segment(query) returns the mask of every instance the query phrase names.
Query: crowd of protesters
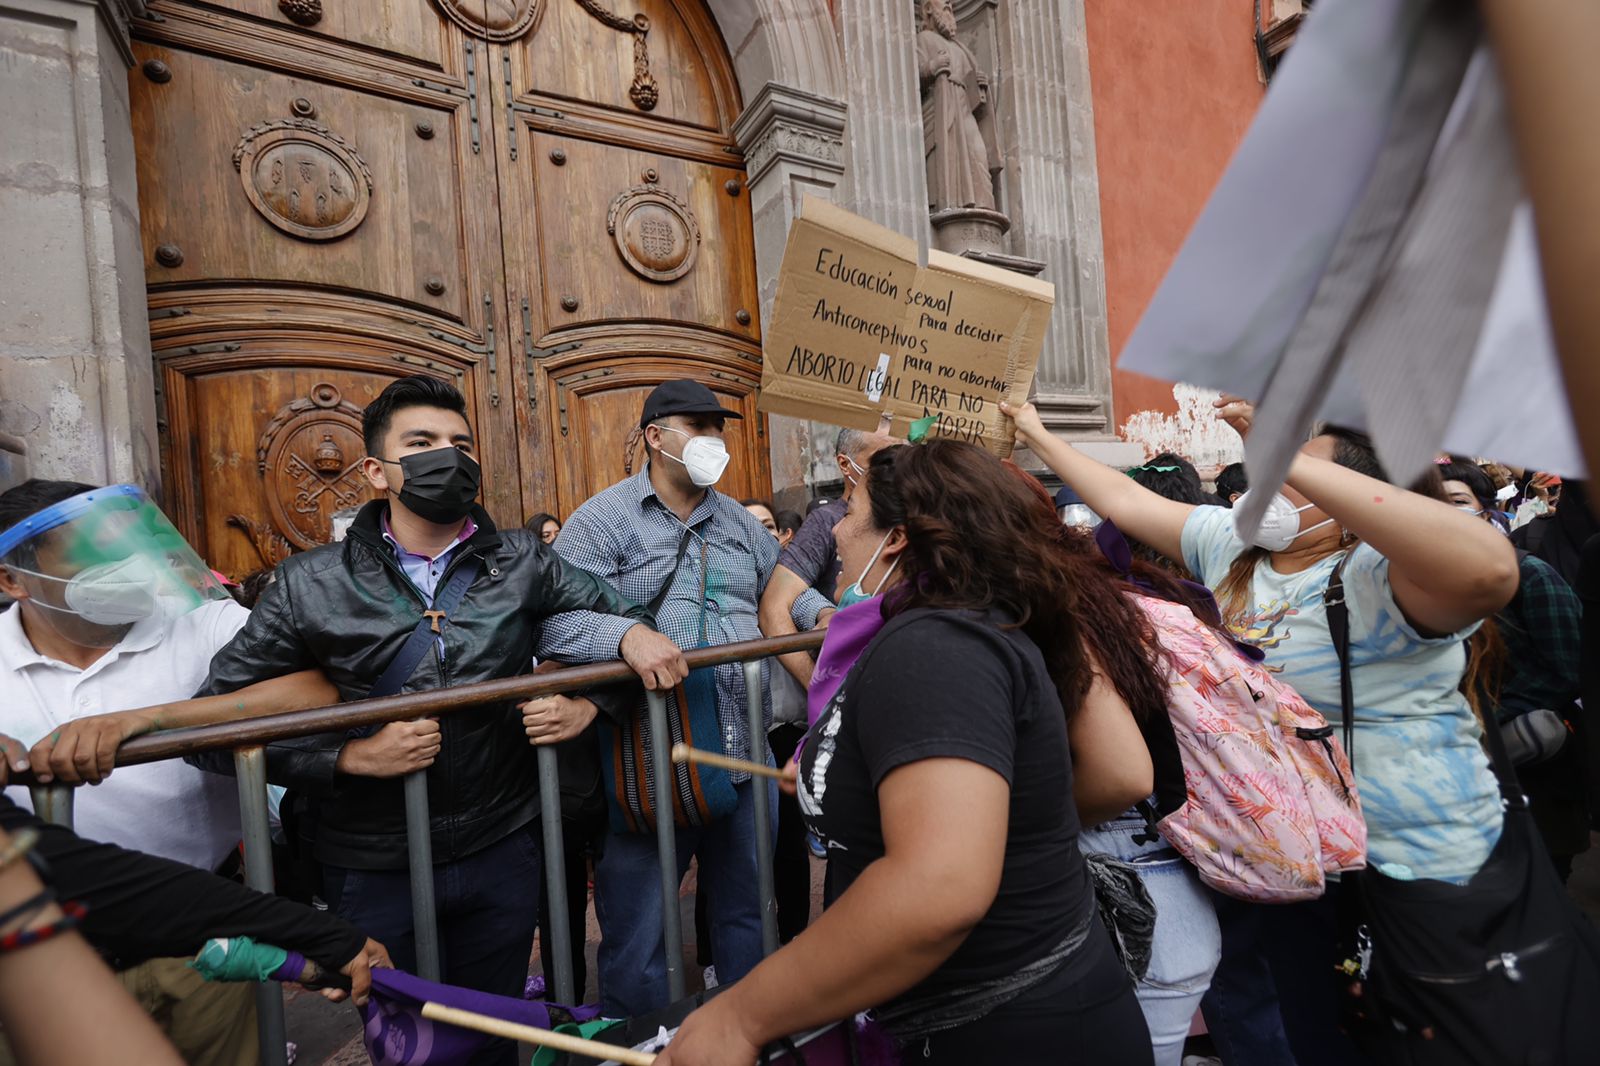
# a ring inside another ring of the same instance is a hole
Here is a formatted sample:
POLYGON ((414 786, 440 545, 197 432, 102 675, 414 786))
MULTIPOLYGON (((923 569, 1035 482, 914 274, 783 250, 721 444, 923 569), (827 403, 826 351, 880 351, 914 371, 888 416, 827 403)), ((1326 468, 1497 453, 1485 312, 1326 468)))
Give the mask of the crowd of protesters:
MULTIPOLYGON (((520 997, 537 929, 551 955, 533 745, 559 752, 570 928, 583 929, 592 866, 602 1013, 630 1018, 668 1007, 657 843, 647 807, 640 685, 514 702, 267 745, 288 863, 300 871, 301 904, 238 885, 240 827, 225 753, 116 769, 117 745, 152 730, 623 658, 705 747, 786 769, 773 824, 757 825, 749 772, 682 774, 675 876, 697 863, 703 952, 725 990, 687 1018, 663 1062, 749 1064, 771 1040, 868 1011, 911 1060, 1012 1062, 1180 1063, 1197 1012, 1223 1064, 1384 1062, 1380 1045, 1351 1039, 1339 913, 1351 891, 1335 879, 1297 903, 1268 903, 1216 888, 1157 820, 1200 796, 1164 756, 1159 728, 1176 705, 1173 653, 1147 597, 1181 604, 1183 625, 1248 654, 1331 724, 1349 722, 1352 810, 1359 799, 1368 870, 1395 883, 1470 884, 1500 851, 1503 792, 1483 748, 1483 721, 1501 723, 1555 873, 1565 880, 1595 821, 1594 729, 1582 714, 1583 568, 1598 542, 1583 486, 1447 456, 1408 490, 1391 485, 1364 436, 1330 426, 1307 443, 1254 531, 1235 523, 1248 481, 1237 463, 1207 484, 1184 457, 1165 452, 1126 472, 1102 466, 1046 432, 1030 405, 1007 410, 1021 439, 1064 485, 1054 503, 1038 480, 974 446, 841 430, 835 450, 843 493, 799 516, 718 492, 729 411, 700 383, 669 381, 648 396, 637 425, 649 462, 562 521, 547 513, 502 531, 476 501, 482 486, 463 398, 452 386, 420 376, 393 383, 364 412, 365 473, 378 498, 339 520, 337 541, 286 560, 243 608, 136 490, 32 480, 0 496, 0 674, 5 770, 95 787, 78 793, 75 835, 0 799, 0 967, 36 949, 62 974, 84 972, 82 994, 141 1034, 124 989, 189 1063, 257 1062, 256 1018, 248 985, 206 982, 184 963, 209 936, 250 936, 298 951, 365 999, 371 966, 417 967, 401 779, 420 770, 428 785, 442 979, 449 985, 520 997), (768 735, 750 736, 743 669, 686 670, 682 649, 823 628, 823 652, 782 656, 762 671, 768 735), (780 950, 763 960, 755 864, 757 833, 773 838, 780 950), (825 910, 811 919, 813 855, 826 859, 825 910), (161 553, 122 530, 168 538, 161 553), (74 925, 117 981, 72 939, 74 925)), ((0 1004, 7 1038, 0 1061, 53 1061, 22 1005, 0 1004)), ((1221 400, 1219 417, 1247 433, 1249 405, 1221 400)), ((503 1040, 472 1061, 515 1062, 503 1040)))

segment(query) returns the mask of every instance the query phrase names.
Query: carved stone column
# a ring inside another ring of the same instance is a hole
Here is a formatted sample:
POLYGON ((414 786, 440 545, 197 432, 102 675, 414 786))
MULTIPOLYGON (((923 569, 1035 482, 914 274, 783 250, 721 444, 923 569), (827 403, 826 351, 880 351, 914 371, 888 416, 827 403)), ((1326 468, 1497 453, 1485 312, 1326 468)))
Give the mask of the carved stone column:
POLYGON ((1065 437, 1111 440, 1111 372, 1092 104, 1082 0, 1010 0, 993 8, 997 51, 997 104, 1005 163, 1003 177, 1005 209, 1014 222, 1009 236, 1013 254, 1046 262, 1043 277, 1056 285, 1056 304, 1037 374, 1037 403, 1046 424, 1065 437))
POLYGON ((915 5, 905 0, 851 0, 836 5, 836 19, 844 61, 849 122, 846 134, 846 193, 841 205, 898 232, 915 237, 927 235, 929 224, 921 101, 917 77, 915 5))
MULTIPOLYGON (((753 223, 762 322, 768 322, 778 283, 778 273, 789 230, 803 196, 810 195, 836 202, 844 171, 845 105, 841 102, 769 81, 748 105, 733 127, 734 137, 745 155, 753 223)), ((780 506, 803 510, 808 487, 835 476, 832 460, 832 430, 808 421, 774 414, 769 421, 772 480, 780 506)))
POLYGON ((159 478, 154 390, 127 78, 133 59, 127 36, 127 19, 144 10, 140 0, 7 0, 0 13, 0 123, 0 219, 9 253, 0 264, 0 437, 25 448, 25 456, 9 455, 4 466, 8 479, 19 474, 100 482, 135 482, 154 488, 159 478))

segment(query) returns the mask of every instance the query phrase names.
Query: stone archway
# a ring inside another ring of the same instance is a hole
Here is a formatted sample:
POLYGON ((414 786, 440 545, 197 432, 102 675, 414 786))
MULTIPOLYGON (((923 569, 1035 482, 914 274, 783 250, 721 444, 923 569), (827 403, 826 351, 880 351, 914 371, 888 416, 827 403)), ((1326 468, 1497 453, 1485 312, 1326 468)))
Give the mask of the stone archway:
MULTIPOLYGON (((734 126, 734 136, 744 152, 753 225, 760 309, 764 320, 769 316, 788 230, 803 194, 838 199, 845 172, 845 64, 826 0, 706 0, 732 58, 745 109, 734 126)), ((769 442, 773 485, 777 490, 817 481, 812 468, 832 457, 818 454, 818 437, 807 422, 782 416, 771 416, 769 442)))

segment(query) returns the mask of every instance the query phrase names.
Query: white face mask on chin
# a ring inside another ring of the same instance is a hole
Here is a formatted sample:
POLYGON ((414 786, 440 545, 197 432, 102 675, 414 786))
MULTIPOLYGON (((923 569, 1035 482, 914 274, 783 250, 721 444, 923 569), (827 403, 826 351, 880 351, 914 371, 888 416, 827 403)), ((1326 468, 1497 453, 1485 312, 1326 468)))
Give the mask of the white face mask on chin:
POLYGON ((1297 508, 1283 493, 1275 493, 1267 508, 1253 537, 1246 537, 1238 528, 1238 517, 1244 508, 1247 491, 1234 503, 1234 515, 1235 533, 1244 541, 1271 552, 1280 552, 1288 549, 1299 537, 1333 523, 1333 519, 1329 518, 1304 529, 1299 528, 1299 515, 1315 506, 1311 503, 1297 508))

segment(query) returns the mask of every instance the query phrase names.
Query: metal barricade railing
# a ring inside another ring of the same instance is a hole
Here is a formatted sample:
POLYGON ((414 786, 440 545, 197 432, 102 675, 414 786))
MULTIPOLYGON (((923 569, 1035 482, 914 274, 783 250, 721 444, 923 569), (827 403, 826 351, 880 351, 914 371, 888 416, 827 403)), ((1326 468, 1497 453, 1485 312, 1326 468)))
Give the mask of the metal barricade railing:
MULTIPOLYGON (((267 801, 265 745, 282 740, 449 713, 493 702, 578 692, 635 677, 630 668, 618 661, 240 720, 223 721, 137 737, 119 747, 115 766, 141 765, 215 750, 233 750, 244 840, 246 885, 270 894, 274 889, 267 801)), ((575 1004, 583 990, 574 988, 559 780, 554 748, 542 746, 536 750, 548 897, 556 999, 575 1004)), ((440 968, 426 771, 408 774, 403 784, 415 938, 420 976, 438 981, 440 968)), ((767 759, 761 659, 819 648, 824 634, 816 632, 695 649, 684 654, 691 669, 742 662, 746 681, 752 760, 767 759)), ((656 819, 668 992, 674 1002, 685 995, 675 827, 670 818, 656 819)), ((768 954, 777 947, 770 787, 754 779, 752 793, 763 948, 768 954)), ((286 1030, 281 990, 265 982, 257 990, 262 1061, 267 1066, 286 1066, 286 1030)), ((13 783, 28 785, 39 818, 71 828, 74 788, 58 784, 37 785, 29 774, 16 774, 13 783)), ((670 766, 665 697, 647 692, 654 768, 670 766)), ((672 810, 670 773, 654 772, 654 804, 658 813, 672 810)))

